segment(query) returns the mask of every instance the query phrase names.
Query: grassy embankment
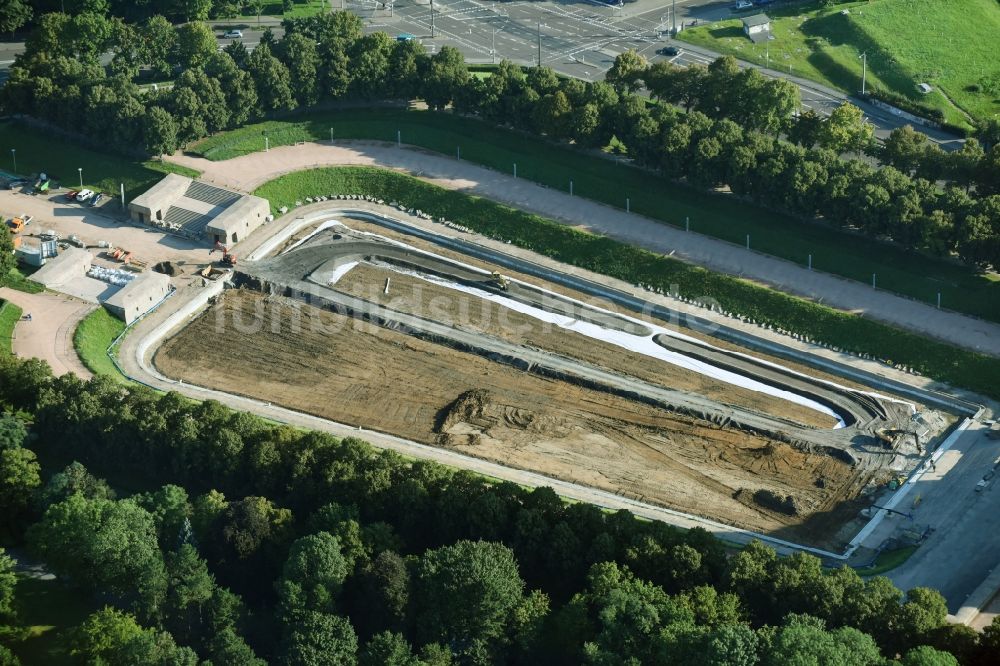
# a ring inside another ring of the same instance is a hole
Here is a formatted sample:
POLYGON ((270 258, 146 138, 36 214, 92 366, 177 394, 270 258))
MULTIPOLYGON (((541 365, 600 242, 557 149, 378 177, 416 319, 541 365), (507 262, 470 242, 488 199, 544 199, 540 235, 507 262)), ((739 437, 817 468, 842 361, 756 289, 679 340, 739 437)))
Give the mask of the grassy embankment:
POLYGON ((946 121, 959 127, 971 128, 963 110, 974 118, 986 119, 1000 112, 1000 60, 996 59, 997 37, 1000 32, 1000 7, 995 0, 878 0, 819 8, 817 3, 768 8, 774 40, 754 45, 743 35, 740 19, 723 21, 683 31, 678 39, 815 81, 852 93, 860 91, 862 72, 861 54, 867 52, 867 86, 876 87, 907 97, 913 102, 942 112, 946 121), (916 90, 917 83, 929 83, 936 90, 925 95, 916 90))
POLYGON ((156 161, 137 161, 122 157, 99 152, 56 138, 42 131, 15 121, 2 121, 0 125, 0 146, 5 146, 0 169, 7 172, 14 172, 10 149, 16 149, 17 174, 27 176, 44 172, 66 187, 79 187, 79 168, 83 169, 83 180, 86 187, 118 196, 120 185, 124 184, 127 199, 131 199, 162 178, 164 173, 173 172, 196 178, 198 172, 172 164, 156 161))
POLYGON ((4 301, 0 301, 0 355, 10 355, 12 352, 12 339, 14 327, 22 315, 22 311, 20 307, 12 303, 4 301))
POLYGON ((25 664, 43 664, 57 666, 79 663, 69 653, 73 630, 98 608, 97 600, 72 589, 60 580, 44 580, 19 576, 16 589, 17 609, 16 625, 0 627, 0 640, 25 664))
POLYGON ((682 296, 716 298, 722 308, 850 350, 864 352, 910 366, 931 377, 1000 398, 1000 388, 995 379, 1000 371, 1000 359, 964 350, 855 315, 849 314, 742 280, 691 265, 604 237, 587 233, 486 199, 444 189, 396 172, 371 167, 331 167, 303 171, 280 177, 258 188, 256 194, 269 199, 273 207, 290 206, 310 195, 337 193, 368 194, 414 206, 435 216, 456 221, 478 232, 571 264, 631 282, 657 286, 665 291, 675 284, 682 296))
POLYGON ((107 350, 110 345, 125 329, 125 324, 101 307, 96 310, 80 321, 74 334, 73 341, 74 347, 85 367, 97 375, 105 375, 127 381, 108 356, 107 350))
POLYGON ((725 195, 711 195, 669 182, 656 174, 567 147, 546 143, 536 137, 496 127, 486 123, 447 114, 384 110, 350 110, 315 114, 282 121, 268 121, 211 137, 194 146, 191 150, 213 160, 223 160, 263 150, 262 132, 267 131, 271 147, 290 145, 300 141, 329 141, 331 127, 338 139, 378 139, 395 142, 398 128, 404 142, 454 157, 459 144, 462 158, 509 174, 516 162, 518 177, 566 191, 572 178, 575 194, 623 209, 628 197, 632 211, 680 228, 689 217, 692 230, 742 245, 749 233, 753 249, 804 265, 811 253, 814 268, 869 284, 876 272, 878 287, 928 303, 935 303, 939 291, 944 307, 1000 322, 1000 280, 968 267, 903 250, 894 246, 816 224, 805 224, 793 218, 752 206, 725 195))

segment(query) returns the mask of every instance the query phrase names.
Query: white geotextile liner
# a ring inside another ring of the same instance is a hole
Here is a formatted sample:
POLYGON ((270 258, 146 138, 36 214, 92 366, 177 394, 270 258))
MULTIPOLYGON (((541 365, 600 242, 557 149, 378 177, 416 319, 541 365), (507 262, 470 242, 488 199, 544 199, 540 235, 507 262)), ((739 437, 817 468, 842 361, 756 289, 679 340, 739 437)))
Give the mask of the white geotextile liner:
MULTIPOLYGON (((838 422, 835 428, 844 427, 844 422, 833 410, 815 401, 792 392, 779 389, 745 376, 723 369, 666 349, 656 343, 653 337, 662 334, 693 341, 697 340, 650 323, 618 314, 618 316, 647 326, 654 332, 650 336, 638 336, 606 328, 599 325, 555 313, 505 297, 499 294, 460 284, 435 276, 392 266, 392 271, 408 275, 486 300, 596 340, 600 340, 627 350, 661 360, 708 377, 750 390, 798 404, 829 416, 838 422)), ((338 268, 329 284, 333 285, 356 264, 350 264, 338 268)), ((561 299, 572 300, 560 295, 561 299)), ((597 309, 587 305, 587 309, 597 309)))

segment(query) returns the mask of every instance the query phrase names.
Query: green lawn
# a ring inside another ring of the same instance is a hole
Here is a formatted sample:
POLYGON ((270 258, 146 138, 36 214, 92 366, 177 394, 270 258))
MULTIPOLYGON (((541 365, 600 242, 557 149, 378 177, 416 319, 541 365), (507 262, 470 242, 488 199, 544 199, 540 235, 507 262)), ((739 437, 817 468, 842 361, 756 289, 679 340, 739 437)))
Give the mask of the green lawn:
POLYGON ((0 355, 10 355, 12 352, 12 339, 14 326, 19 320, 22 315, 22 310, 16 305, 10 302, 0 301, 0 355))
POLYGON ((107 350, 110 345, 125 329, 125 324, 101 306, 82 320, 75 331, 73 339, 74 346, 84 365, 94 374, 111 376, 125 380, 107 354, 107 350))
POLYGON ((33 664, 58 665, 79 663, 70 657, 68 650, 71 630, 84 621, 89 614, 97 610, 97 604, 80 593, 57 580, 44 581, 33 578, 19 577, 16 590, 18 617, 17 626, 0 628, 0 640, 14 652, 26 666, 33 664))
POLYGON ((36 270, 35 268, 26 266, 14 267, 9 275, 6 284, 10 288, 28 293, 41 293, 45 288, 41 284, 28 280, 28 276, 36 270))
POLYGON ((853 94, 860 91, 862 74, 861 53, 867 52, 867 86, 892 91, 926 107, 940 110, 948 123, 969 128, 966 116, 948 101, 948 97, 973 117, 985 118, 1000 112, 1000 59, 996 58, 997 36, 1000 32, 1000 5, 994 0, 876 0, 817 9, 815 3, 766 10, 771 19, 773 40, 754 45, 743 35, 740 20, 728 20, 683 31, 678 38, 735 57, 824 83, 853 94), (915 86, 925 81, 936 89, 928 95, 921 95, 915 86), (978 94, 968 87, 987 84, 978 94))
POLYGON ((870 567, 862 567, 856 568, 859 574, 866 577, 874 576, 883 574, 902 565, 916 552, 919 546, 907 546, 898 549, 883 551, 876 557, 874 564, 870 567))
MULTIPOLYGON (((121 184, 125 186, 126 197, 130 199, 142 192, 160 179, 167 170, 176 171, 176 167, 153 161, 143 163, 124 157, 97 152, 15 121, 1 121, 0 126, 0 171, 14 172, 11 148, 16 150, 17 173, 26 177, 43 171, 66 187, 78 187, 80 174, 77 168, 82 168, 83 181, 87 187, 117 195, 121 184)), ((188 168, 186 175, 195 174, 188 168)))
POLYGON ((269 199, 273 207, 293 206, 296 201, 322 194, 367 194, 419 208, 433 216, 455 221, 489 237, 549 256, 556 260, 624 280, 629 283, 649 285, 667 292, 675 288, 680 295, 693 298, 714 298, 723 310, 739 313, 760 322, 797 332, 832 345, 913 367, 930 377, 999 398, 1000 359, 966 351, 859 316, 839 311, 743 280, 716 273, 604 237, 586 233, 556 222, 485 199, 442 188, 398 172, 370 167, 329 167, 296 172, 268 182, 256 190, 256 194, 269 199))
POLYGON ((518 176, 566 191, 572 178, 575 193, 622 209, 628 197, 633 211, 681 228, 689 217, 692 230, 742 245, 748 233, 755 250, 804 264, 811 253, 815 268, 867 283, 876 272, 878 287, 933 304, 939 291, 944 307, 1000 322, 1000 282, 970 268, 931 258, 820 225, 806 224, 789 217, 751 206, 725 195, 711 195, 670 182, 650 172, 564 146, 550 144, 531 136, 470 119, 432 112, 389 110, 347 110, 307 115, 288 120, 264 122, 213 136, 193 146, 191 150, 212 160, 223 160, 262 150, 265 130, 271 146, 290 145, 300 141, 329 141, 331 127, 335 138, 395 140, 398 128, 403 142, 453 156, 460 145, 462 158, 511 174, 515 162, 518 176))

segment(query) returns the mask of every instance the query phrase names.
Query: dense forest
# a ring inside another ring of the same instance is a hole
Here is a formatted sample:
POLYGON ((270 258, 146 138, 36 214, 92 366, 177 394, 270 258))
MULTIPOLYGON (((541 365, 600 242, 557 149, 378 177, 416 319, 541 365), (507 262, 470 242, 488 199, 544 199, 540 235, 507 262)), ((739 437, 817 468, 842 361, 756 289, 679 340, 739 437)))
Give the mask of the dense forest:
MULTIPOLYGON (((26 545, 28 554, 105 606, 74 631, 72 651, 81 663, 132 664, 538 664, 825 664, 934 666, 994 664, 1000 654, 1000 622, 979 635, 967 627, 947 625, 944 599, 932 589, 913 589, 904 594, 883 577, 863 579, 850 567, 826 571, 817 558, 803 553, 781 558, 758 542, 734 552, 700 529, 684 531, 581 503, 563 503, 549 488, 527 489, 374 449, 364 442, 275 425, 209 401, 200 403, 99 377, 85 382, 70 374, 55 379, 44 362, 4 357, 0 359, 0 497, 5 542, 26 545)), ((0 557, 0 619, 16 622, 11 559, 0 557)), ((6 653, 0 663, 17 663, 6 653)))
POLYGON ((487 77, 471 77, 460 52, 446 45, 430 56, 418 41, 396 41, 384 33, 363 34, 361 19, 347 11, 284 21, 285 36, 278 41, 267 31, 251 53, 238 41, 219 51, 213 31, 203 22, 173 26, 164 16, 152 16, 137 25, 94 11, 73 15, 51 13, 40 16, 0 95, 5 112, 31 116, 71 131, 100 146, 128 153, 166 154, 203 137, 265 117, 297 113, 342 100, 367 101, 423 99, 433 109, 448 109, 587 149, 618 145, 638 164, 710 192, 724 188, 755 203, 808 220, 817 219, 943 256, 955 254, 971 264, 1000 266, 1000 121, 982 127, 982 142, 970 138, 959 151, 945 152, 908 127, 898 130, 880 147, 859 109, 847 103, 825 119, 810 111, 798 114, 798 89, 785 81, 767 79, 754 69, 740 69, 732 58, 721 58, 709 66, 680 68, 663 61, 650 65, 632 51, 619 55, 604 81, 591 83, 560 77, 547 67, 523 68, 505 61, 487 77), (882 161, 878 166, 861 157, 867 153, 882 161), (108 66, 100 65, 101 54, 112 54, 108 66), (142 77, 165 85, 138 85, 142 77), (653 100, 635 94, 645 88, 653 100))

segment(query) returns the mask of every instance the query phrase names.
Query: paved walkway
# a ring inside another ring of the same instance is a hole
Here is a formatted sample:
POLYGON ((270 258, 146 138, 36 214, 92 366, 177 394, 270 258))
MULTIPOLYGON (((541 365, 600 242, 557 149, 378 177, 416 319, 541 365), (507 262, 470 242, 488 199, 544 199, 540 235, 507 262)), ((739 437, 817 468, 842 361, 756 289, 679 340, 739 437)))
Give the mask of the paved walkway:
POLYGON ((945 311, 830 274, 807 270, 801 266, 696 233, 687 233, 662 223, 465 162, 416 149, 375 142, 345 141, 333 145, 313 143, 277 148, 221 162, 175 154, 170 161, 203 171, 204 180, 248 192, 281 174, 327 165, 369 165, 399 169, 441 186, 490 198, 571 225, 665 254, 670 254, 713 270, 741 276, 845 310, 851 311, 971 349, 1000 357, 1000 325, 945 311))
POLYGON ((94 309, 94 305, 50 291, 34 294, 29 294, 4 287, 0 289, 0 298, 18 305, 24 313, 33 315, 31 321, 22 320, 15 325, 12 348, 15 355, 24 358, 37 358, 48 362, 54 374, 59 376, 71 371, 86 380, 93 375, 82 364, 73 346, 72 338, 78 322, 94 309))

